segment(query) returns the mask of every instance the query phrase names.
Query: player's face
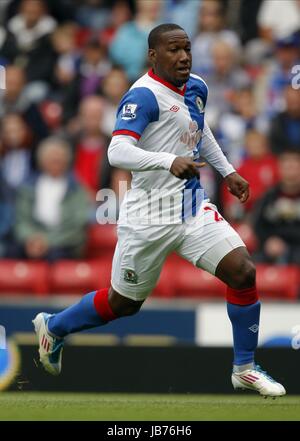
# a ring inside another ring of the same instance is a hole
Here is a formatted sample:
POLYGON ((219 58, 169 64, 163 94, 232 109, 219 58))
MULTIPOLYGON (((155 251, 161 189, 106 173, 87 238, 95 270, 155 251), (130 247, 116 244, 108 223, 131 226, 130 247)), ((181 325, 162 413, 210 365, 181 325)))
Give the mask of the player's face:
POLYGON ((156 74, 165 80, 178 87, 179 87, 188 81, 190 73, 192 61, 191 50, 191 44, 189 38, 183 30, 172 30, 161 35, 159 43, 155 49, 149 49, 149 58, 156 74))

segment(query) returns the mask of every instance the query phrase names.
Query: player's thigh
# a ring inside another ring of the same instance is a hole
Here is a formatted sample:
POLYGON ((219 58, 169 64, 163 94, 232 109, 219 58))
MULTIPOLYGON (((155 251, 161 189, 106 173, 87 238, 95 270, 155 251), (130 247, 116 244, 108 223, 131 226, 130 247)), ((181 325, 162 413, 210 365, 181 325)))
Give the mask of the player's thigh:
POLYGON ((111 284, 114 290, 123 296, 133 300, 140 301, 145 300, 154 288, 160 275, 163 264, 173 245, 174 239, 171 226, 139 226, 135 227, 129 226, 118 226, 118 241, 113 260, 111 284))
POLYGON ((245 247, 244 243, 238 234, 222 216, 218 212, 216 206, 210 203, 205 203, 193 222, 187 225, 184 239, 177 251, 182 257, 191 262, 196 266, 205 270, 215 275, 216 269, 220 261, 229 253, 233 250, 240 247, 245 247))

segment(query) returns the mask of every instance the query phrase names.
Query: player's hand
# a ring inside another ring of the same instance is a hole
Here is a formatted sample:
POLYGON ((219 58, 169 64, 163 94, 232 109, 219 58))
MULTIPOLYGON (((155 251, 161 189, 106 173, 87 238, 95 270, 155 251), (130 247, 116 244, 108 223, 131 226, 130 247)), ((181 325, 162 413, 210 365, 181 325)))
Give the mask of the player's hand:
POLYGON ((199 177, 199 169, 207 164, 203 162, 196 162, 191 159, 192 158, 182 157, 178 156, 173 162, 171 167, 170 170, 171 173, 178 178, 183 179, 190 179, 195 177, 199 177))
POLYGON ((249 197, 249 183, 236 172, 234 172, 225 177, 226 184, 229 191, 231 193, 235 196, 243 203, 247 201, 249 197))

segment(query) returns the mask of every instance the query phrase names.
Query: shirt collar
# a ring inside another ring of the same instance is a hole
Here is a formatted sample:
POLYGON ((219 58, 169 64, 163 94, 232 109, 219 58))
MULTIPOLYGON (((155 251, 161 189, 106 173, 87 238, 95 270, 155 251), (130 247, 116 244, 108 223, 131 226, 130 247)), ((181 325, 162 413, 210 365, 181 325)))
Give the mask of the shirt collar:
POLYGON ((153 69, 151 69, 148 71, 148 75, 153 79, 162 84, 173 91, 181 95, 182 96, 184 96, 186 89, 186 83, 181 90, 180 88, 179 88, 168 82, 156 75, 153 71, 153 69))

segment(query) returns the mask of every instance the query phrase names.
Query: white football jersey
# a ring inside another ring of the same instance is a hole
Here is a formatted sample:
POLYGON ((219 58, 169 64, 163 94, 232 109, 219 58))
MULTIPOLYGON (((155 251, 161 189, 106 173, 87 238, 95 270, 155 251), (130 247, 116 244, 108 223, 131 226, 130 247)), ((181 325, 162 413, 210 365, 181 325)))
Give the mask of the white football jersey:
MULTIPOLYGON (((167 152, 179 156, 190 157, 198 160, 201 153, 201 140, 204 127, 204 114, 208 91, 207 85, 199 76, 191 74, 187 83, 180 89, 158 77, 151 69, 150 71, 136 81, 120 102, 117 114, 117 119, 113 135, 128 135, 138 140, 136 147, 151 152, 167 152)), ((179 179, 166 170, 150 170, 152 171, 132 172, 132 188, 126 195, 121 208, 120 219, 126 222, 125 217, 129 215, 132 221, 143 220, 152 224, 179 223, 197 213, 199 207, 206 196, 201 186, 199 178, 188 179, 179 179)))

